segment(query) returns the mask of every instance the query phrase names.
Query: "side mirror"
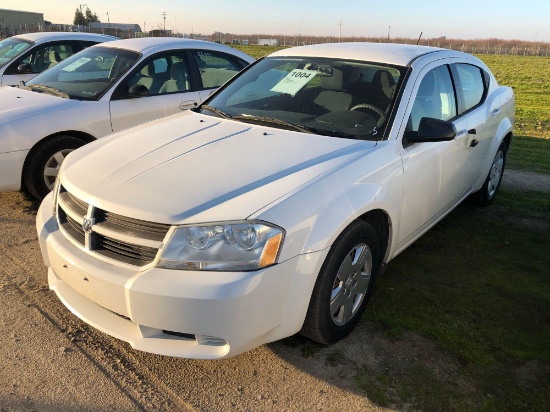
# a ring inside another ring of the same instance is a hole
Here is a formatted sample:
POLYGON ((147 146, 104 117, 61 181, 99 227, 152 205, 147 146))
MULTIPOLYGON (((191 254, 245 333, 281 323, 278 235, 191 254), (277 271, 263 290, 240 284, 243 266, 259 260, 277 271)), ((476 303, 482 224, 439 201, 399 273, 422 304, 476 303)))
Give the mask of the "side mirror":
POLYGON ((406 134, 407 143, 432 142, 450 141, 454 139, 457 133, 456 128, 452 122, 442 120, 433 118, 424 117, 420 120, 418 132, 410 132, 406 134))
POLYGON ((24 64, 20 64, 17 68, 17 72, 23 74, 31 74, 33 73, 33 69, 31 65, 27 63, 22 63, 24 64))
POLYGON ((132 97, 146 97, 150 95, 147 87, 141 84, 135 84, 129 88, 128 91, 128 95, 132 97))

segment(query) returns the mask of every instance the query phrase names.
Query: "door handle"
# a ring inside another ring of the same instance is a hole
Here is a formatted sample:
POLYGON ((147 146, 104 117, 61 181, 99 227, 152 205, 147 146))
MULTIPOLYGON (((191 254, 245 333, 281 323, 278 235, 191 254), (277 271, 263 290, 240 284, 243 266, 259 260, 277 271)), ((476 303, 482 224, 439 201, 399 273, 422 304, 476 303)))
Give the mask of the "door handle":
POLYGON ((467 133, 474 136, 470 143, 469 147, 472 148, 478 145, 479 142, 475 135, 477 134, 477 130, 474 128, 473 128, 469 130, 468 131, 467 133))
POLYGON ((192 107, 196 107, 198 104, 198 102, 194 100, 187 100, 185 101, 181 102, 179 106, 180 110, 186 110, 192 107))

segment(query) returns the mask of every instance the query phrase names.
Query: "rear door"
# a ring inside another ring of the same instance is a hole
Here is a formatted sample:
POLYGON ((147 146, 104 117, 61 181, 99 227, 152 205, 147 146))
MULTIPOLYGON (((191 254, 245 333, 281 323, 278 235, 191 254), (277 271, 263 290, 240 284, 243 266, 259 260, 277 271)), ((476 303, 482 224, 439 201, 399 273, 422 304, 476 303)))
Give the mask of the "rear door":
POLYGON ((464 175, 469 189, 473 188, 484 173, 483 168, 487 161, 488 152, 504 114, 501 109, 502 103, 499 95, 493 94, 488 94, 490 75, 481 68, 471 63, 456 63, 451 65, 456 82, 459 101, 459 114, 467 123, 467 127, 472 139, 468 148, 468 158, 464 171, 464 175))
POLYGON ((192 82, 189 65, 184 51, 179 50, 159 53, 141 62, 119 85, 113 95, 110 102, 111 124, 114 132, 142 123, 174 114, 198 105, 201 97, 197 85, 192 82), (139 97, 130 94, 130 88, 136 84, 147 88, 147 95, 139 97))

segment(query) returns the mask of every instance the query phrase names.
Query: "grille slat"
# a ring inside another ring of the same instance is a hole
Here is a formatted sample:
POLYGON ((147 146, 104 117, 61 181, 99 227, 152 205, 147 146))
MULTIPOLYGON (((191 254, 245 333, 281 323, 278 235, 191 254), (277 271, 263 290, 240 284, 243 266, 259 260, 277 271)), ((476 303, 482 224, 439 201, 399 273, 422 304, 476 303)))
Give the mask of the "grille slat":
POLYGON ((86 234, 81 223, 70 217, 62 208, 66 207, 71 209, 73 213, 83 217, 87 216, 89 205, 61 188, 59 195, 63 200, 63 204, 58 205, 58 220, 68 235, 81 244, 90 247, 90 252, 123 262, 138 266, 143 266, 154 261, 158 252, 157 248, 128 242, 128 235, 133 236, 138 243, 140 238, 146 240, 162 241, 170 228, 170 225, 146 221, 127 217, 97 208, 93 208, 93 218, 96 223, 93 227, 100 226, 111 230, 113 236, 106 236, 93 230, 90 234, 86 234), (90 241, 86 245, 86 236, 90 236, 90 241), (122 238, 116 238, 115 233, 120 233, 122 238))
POLYGON ((132 245, 127 243, 123 243, 106 237, 102 237, 100 244, 107 249, 115 251, 120 251, 121 254, 138 258, 145 260, 152 260, 156 255, 157 249, 139 246, 140 245, 132 245))
POLYGON ((166 235, 170 227, 170 225, 156 223, 125 217, 108 211, 100 210, 97 217, 97 223, 106 228, 119 232, 138 237, 158 241, 162 241, 166 235))
POLYGON ((60 197, 67 205, 73 211, 79 215, 84 216, 87 214, 88 207, 89 205, 85 202, 75 197, 70 193, 65 191, 59 194, 60 197))

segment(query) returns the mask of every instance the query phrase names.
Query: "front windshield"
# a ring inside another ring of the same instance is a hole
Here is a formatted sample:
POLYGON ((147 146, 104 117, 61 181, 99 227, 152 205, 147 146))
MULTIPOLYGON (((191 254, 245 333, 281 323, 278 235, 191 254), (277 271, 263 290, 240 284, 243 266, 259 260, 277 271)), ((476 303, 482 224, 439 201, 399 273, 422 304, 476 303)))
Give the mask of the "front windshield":
POLYGON ((2 67, 19 55, 23 52, 31 47, 32 43, 28 41, 20 39, 14 38, 9 38, 0 42, 0 67, 2 67))
POLYGON ((320 58, 267 57, 250 68, 199 109, 202 113, 252 123, 287 129, 338 137, 379 140, 383 136, 397 93, 396 91, 405 72, 405 68, 377 63, 320 58))
POLYGON ((63 94, 70 98, 89 100, 96 100, 127 71, 140 56, 137 52, 107 47, 95 46, 86 49, 70 57, 25 83, 25 87, 33 90, 46 93, 53 90, 52 94, 63 94))

